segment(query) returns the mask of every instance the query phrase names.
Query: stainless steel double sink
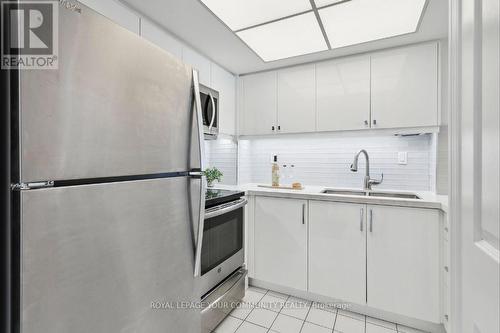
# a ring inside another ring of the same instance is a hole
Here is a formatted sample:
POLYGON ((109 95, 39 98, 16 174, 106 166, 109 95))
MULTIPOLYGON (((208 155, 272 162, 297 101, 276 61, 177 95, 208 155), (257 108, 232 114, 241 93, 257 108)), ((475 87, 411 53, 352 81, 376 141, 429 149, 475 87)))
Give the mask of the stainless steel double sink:
POLYGON ((359 196, 380 197, 391 198, 410 199, 414 199, 421 200, 422 198, 415 194, 411 193, 387 192, 368 191, 354 190, 344 190, 326 189, 321 192, 322 194, 339 195, 350 195, 359 196))

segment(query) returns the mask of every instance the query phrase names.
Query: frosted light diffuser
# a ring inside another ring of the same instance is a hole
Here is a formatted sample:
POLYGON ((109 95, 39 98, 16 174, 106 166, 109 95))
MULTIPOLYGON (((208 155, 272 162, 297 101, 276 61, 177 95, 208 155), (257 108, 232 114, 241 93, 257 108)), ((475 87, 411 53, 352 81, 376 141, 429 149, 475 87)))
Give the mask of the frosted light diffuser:
POLYGON ((354 0, 340 4, 320 9, 319 13, 324 27, 332 48, 337 48, 376 40, 414 32, 417 30, 419 22, 425 6, 426 0, 354 0))
POLYGON ((241 31, 236 34, 265 61, 270 61, 302 55, 327 50, 328 48, 314 13, 311 12, 304 14, 241 31))
MULTIPOLYGON (((342 2, 344 2, 347 0, 315 0, 316 7, 320 8, 325 6, 334 4, 342 2)), ((350 0, 348 1, 352 1, 354 0, 350 0)))
POLYGON ((232 30, 235 31, 281 18, 311 10, 312 8, 309 0, 201 0, 210 10, 232 30))

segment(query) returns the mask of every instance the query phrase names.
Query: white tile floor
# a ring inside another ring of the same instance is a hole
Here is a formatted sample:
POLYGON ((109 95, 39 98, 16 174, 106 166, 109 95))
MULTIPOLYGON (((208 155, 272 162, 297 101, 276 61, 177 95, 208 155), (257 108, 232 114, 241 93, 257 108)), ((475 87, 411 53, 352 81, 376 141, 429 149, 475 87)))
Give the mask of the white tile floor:
POLYGON ((272 291, 251 287, 247 290, 242 305, 236 309, 215 329, 213 333, 325 333, 424 333, 418 330, 347 311, 330 308, 322 304, 315 303, 272 291))

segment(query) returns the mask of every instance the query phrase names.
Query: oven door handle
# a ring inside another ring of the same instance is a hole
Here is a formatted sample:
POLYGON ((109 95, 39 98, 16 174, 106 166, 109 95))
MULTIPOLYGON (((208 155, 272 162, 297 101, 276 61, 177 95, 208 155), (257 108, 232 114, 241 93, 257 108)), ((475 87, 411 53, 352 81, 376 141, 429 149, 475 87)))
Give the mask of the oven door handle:
POLYGON ((242 198, 237 201, 233 204, 229 206, 226 206, 222 205, 219 209, 218 206, 212 208, 205 211, 205 219, 208 219, 216 217, 233 211, 243 207, 248 203, 248 199, 242 198))

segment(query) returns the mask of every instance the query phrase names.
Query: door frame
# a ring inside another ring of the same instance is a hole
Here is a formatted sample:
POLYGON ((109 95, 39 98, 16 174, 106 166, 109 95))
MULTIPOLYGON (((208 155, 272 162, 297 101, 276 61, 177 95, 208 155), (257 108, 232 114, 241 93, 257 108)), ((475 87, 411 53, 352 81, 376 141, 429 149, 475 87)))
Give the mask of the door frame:
MULTIPOLYGON (((464 164, 465 154, 470 155, 470 149, 476 150, 480 148, 476 142, 472 143, 462 138, 469 137, 477 131, 474 124, 470 124, 470 113, 468 108, 471 102, 462 98, 464 94, 471 95, 478 92, 471 92, 471 86, 465 86, 467 90, 463 90, 463 78, 477 71, 476 67, 470 68, 464 67, 464 61, 469 62, 465 65, 475 66, 471 61, 472 52, 476 45, 471 45, 471 40, 475 39, 475 29, 464 15, 470 15, 471 7, 477 10, 479 0, 475 0, 471 3, 461 0, 449 0, 449 95, 449 162, 449 207, 451 254, 451 307, 450 311, 451 319, 449 333, 466 333, 464 325, 467 323, 462 318, 467 315, 464 301, 468 302, 467 293, 466 277, 463 270, 467 268, 466 256, 468 244, 464 243, 464 232, 469 232, 467 221, 462 219, 463 203, 471 206, 469 197, 472 191, 464 191, 462 186, 473 186, 472 195, 477 191, 475 184, 481 183, 482 175, 477 173, 471 174, 471 165, 464 164), (467 117, 462 121, 463 116, 467 117)), ((488 248, 485 252, 498 262, 499 258, 498 250, 492 250, 488 248)), ((480 208, 472 207, 475 211, 480 208)), ((470 99, 476 97, 466 96, 470 99)))
POLYGON ((451 303, 450 314, 451 319, 450 326, 451 332, 457 333, 462 332, 461 322, 462 312, 461 303, 462 305, 461 252, 461 227, 460 214, 461 182, 461 111, 461 76, 462 72, 461 63, 461 26, 462 22, 461 17, 462 13, 461 4, 462 0, 448 0, 449 9, 448 64, 449 67, 448 74, 449 85, 448 89, 449 109, 448 115, 449 131, 449 144, 448 157, 449 161, 448 172, 449 176, 448 189, 449 196, 448 200, 449 208, 449 227, 451 247, 450 256, 451 283, 450 290, 451 303))

